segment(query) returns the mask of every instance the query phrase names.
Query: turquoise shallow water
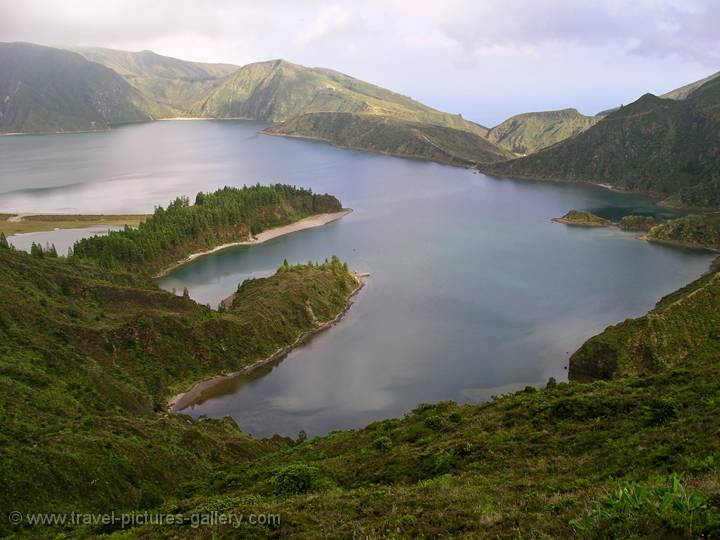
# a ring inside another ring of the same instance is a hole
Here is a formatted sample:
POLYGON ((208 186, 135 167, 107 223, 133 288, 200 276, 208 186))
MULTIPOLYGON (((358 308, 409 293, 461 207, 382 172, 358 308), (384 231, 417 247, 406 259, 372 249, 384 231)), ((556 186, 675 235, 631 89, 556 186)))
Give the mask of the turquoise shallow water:
POLYGON ((375 419, 404 414, 418 403, 450 399, 474 402, 530 384, 541 385, 551 376, 565 380, 568 353, 608 325, 646 312, 660 297, 699 276, 709 265, 711 255, 645 243, 619 230, 569 228, 549 221, 572 208, 593 210, 610 217, 639 212, 663 213, 648 200, 592 187, 493 179, 464 169, 333 148, 324 144, 257 135, 258 124, 238 122, 166 122, 124 127, 109 133, 0 138, 0 211, 144 212, 177 196, 227 185, 283 181, 335 194, 356 212, 325 227, 304 231, 257 246, 232 249, 200 259, 163 279, 160 286, 181 291, 186 286, 195 300, 213 305, 234 291, 242 279, 268 275, 286 258, 293 263, 339 255, 355 270, 371 272, 370 280, 343 321, 278 362, 251 376, 228 381, 186 412, 192 415, 233 416, 242 428, 256 435, 295 434, 302 428, 311 434, 362 426, 375 419))

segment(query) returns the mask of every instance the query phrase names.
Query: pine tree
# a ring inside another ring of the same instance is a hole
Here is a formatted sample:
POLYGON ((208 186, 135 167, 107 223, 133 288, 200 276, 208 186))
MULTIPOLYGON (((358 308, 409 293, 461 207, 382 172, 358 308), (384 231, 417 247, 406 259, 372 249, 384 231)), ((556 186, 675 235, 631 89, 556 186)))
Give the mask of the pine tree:
POLYGON ((190 299, 190 296, 189 291, 187 287, 184 287, 183 292, 183 298, 188 299, 190 299))
POLYGON ((10 249, 10 246, 4 233, 5 232, 0 232, 0 249, 10 249))

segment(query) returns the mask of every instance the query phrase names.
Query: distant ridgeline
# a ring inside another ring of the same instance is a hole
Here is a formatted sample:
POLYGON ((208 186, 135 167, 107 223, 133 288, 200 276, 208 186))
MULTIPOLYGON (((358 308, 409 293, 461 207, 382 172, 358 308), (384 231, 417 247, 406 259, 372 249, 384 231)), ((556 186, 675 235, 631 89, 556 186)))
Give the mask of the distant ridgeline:
POLYGON ((252 236, 268 228, 284 225, 314 214, 336 212, 342 209, 340 202, 334 196, 313 194, 311 190, 281 184, 245 187, 240 189, 227 187, 210 194, 199 193, 193 206, 187 198, 178 198, 166 208, 158 207, 153 215, 134 229, 126 227, 123 231, 111 231, 108 235, 91 237, 81 240, 75 244, 72 257, 79 260, 88 259, 96 261, 105 268, 155 272, 195 252, 210 249, 221 244, 250 240, 252 236))
POLYGON ((714 78, 691 92, 685 100, 664 99, 648 94, 631 104, 614 111, 585 131, 527 157, 483 166, 482 170, 493 175, 525 178, 604 183, 621 190, 645 193, 662 198, 666 204, 677 206, 715 208, 720 206, 720 78, 714 78))
POLYGON ((647 95, 631 105, 587 117, 574 109, 532 112, 515 115, 491 129, 454 114, 439 111, 403 95, 329 69, 306 67, 279 59, 242 66, 184 61, 147 51, 131 52, 92 47, 75 47, 72 51, 24 43, 0 43, 0 132, 52 132, 108 129, 115 124, 177 117, 243 119, 270 123, 267 133, 322 140, 336 145, 463 166, 479 165, 492 174, 537 178, 609 183, 618 188, 652 193, 667 198, 670 204, 690 206, 719 206, 720 200, 717 173, 717 108, 707 90, 720 81, 717 74, 657 97, 647 95), (508 161, 520 154, 531 154, 538 159, 512 161, 491 167, 486 165, 508 161))

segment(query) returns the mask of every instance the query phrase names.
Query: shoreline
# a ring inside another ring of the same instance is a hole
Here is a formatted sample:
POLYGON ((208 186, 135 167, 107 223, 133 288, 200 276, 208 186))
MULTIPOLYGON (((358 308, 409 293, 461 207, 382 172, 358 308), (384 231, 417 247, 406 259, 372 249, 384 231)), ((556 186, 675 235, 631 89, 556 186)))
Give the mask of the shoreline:
POLYGON ((575 227, 598 228, 613 227, 617 227, 617 225, 611 222, 606 224, 604 223, 577 222, 571 220, 567 220, 562 218, 551 218, 550 221, 556 223, 563 224, 567 226, 575 227))
POLYGON ((468 170, 477 169, 477 162, 463 161, 458 157, 458 161, 441 161, 413 155, 373 149, 344 145, 337 143, 325 138, 312 136, 269 132, 264 129, 258 133, 270 136, 324 143, 334 148, 364 152, 392 157, 409 159, 427 163, 434 163, 468 170))
POLYGON ((720 253, 720 249, 710 247, 697 244, 680 241, 672 240, 649 238, 647 233, 637 238, 646 242, 674 247, 707 252, 716 254, 720 253))
POLYGON ((8 212, 5 219, 0 220, 0 230, 7 235, 24 234, 38 232, 51 232, 57 230, 69 230, 84 229, 90 227, 119 227, 128 226, 136 228, 152 214, 89 214, 67 213, 8 212))
POLYGON ((349 208, 345 208, 340 211, 333 213, 327 213, 311 215, 289 224, 276 227, 263 231, 250 240, 239 241, 220 245, 209 250, 192 253, 182 260, 177 261, 161 271, 153 278, 158 279, 166 276, 173 271, 199 258, 234 247, 258 245, 273 239, 303 230, 319 227, 339 220, 354 211, 349 208))
POLYGON ((369 277, 370 273, 361 273, 351 272, 357 283, 357 287, 348 294, 346 306, 333 318, 319 324, 314 328, 302 333, 290 344, 282 347, 269 356, 254 362, 237 371, 226 373, 221 373, 208 379, 202 380, 194 384, 186 391, 175 395, 166 402, 167 411, 174 414, 181 414, 181 411, 188 407, 201 396, 204 391, 223 381, 236 377, 249 374, 254 371, 283 357, 315 335, 333 326, 342 320, 354 303, 353 299, 365 286, 365 279, 369 277))

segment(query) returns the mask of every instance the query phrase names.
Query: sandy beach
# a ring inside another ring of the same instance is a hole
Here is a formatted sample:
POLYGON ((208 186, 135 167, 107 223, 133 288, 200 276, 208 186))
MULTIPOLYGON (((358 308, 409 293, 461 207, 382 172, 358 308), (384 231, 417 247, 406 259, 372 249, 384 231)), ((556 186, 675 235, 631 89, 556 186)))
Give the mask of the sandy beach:
POLYGON ((170 412, 176 413, 187 407, 198 400, 204 392, 228 379, 242 375, 246 375, 259 368, 283 357, 316 334, 333 326, 341 320, 353 304, 353 299, 365 285, 365 279, 369 277, 370 273, 356 273, 352 273, 357 282, 357 287, 348 295, 347 306, 336 316, 330 320, 319 324, 313 329, 303 333, 291 344, 280 348, 274 353, 266 358, 261 359, 235 372, 220 374, 195 384, 188 390, 172 397, 167 403, 167 407, 170 412))
POLYGON ((296 222, 286 225, 266 230, 260 233, 250 240, 230 243, 221 245, 207 251, 197 252, 190 255, 184 259, 173 264, 158 274, 156 278, 162 277, 179 267, 189 263, 198 258, 224 250, 232 247, 256 245, 266 242, 275 238, 303 230, 322 226, 338 220, 352 212, 352 209, 344 209, 338 212, 330 213, 318 214, 304 218, 296 222))

